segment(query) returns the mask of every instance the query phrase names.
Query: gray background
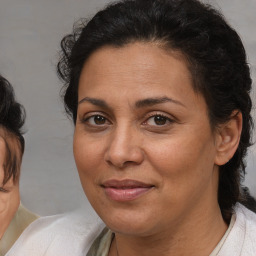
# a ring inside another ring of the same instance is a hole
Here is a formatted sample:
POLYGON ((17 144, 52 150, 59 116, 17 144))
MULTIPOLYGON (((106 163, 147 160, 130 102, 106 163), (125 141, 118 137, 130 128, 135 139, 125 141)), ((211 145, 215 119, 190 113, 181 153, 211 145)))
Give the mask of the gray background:
MULTIPOLYGON (((13 85, 18 99, 25 107, 27 112, 26 131, 26 150, 23 161, 21 180, 21 194, 23 204, 30 209, 42 215, 46 215, 70 211, 82 206, 89 210, 89 205, 83 193, 74 162, 72 152, 72 141, 73 127, 72 123, 65 115, 59 95, 61 84, 56 75, 55 66, 58 58, 59 42, 64 35, 71 32, 74 21, 82 17, 89 17, 104 6, 109 1, 99 0, 0 0, 0 71, 13 85)), ((256 21, 256 0, 218 0, 209 2, 221 9, 232 26, 238 30, 244 42, 249 58, 254 80, 256 76, 256 35, 255 31, 256 21)), ((249 151, 246 183, 255 197, 256 195, 256 178, 255 163, 256 145, 249 151)), ((255 92, 251 95, 254 99, 255 92)))

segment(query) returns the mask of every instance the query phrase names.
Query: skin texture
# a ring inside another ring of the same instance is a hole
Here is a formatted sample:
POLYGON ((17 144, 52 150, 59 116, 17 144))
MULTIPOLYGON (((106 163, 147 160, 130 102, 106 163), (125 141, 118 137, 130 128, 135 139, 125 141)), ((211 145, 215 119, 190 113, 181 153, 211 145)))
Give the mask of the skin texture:
MULTIPOLYGON (((5 158, 6 148, 4 139, 0 135, 0 178, 1 186, 5 191, 6 192, 0 191, 0 237, 1 239, 4 234, 15 214, 18 208, 20 203, 19 185, 18 181, 14 183, 12 177, 4 186, 3 184, 4 174, 4 170, 5 158)), ((14 141, 10 139, 10 143, 13 143, 12 147, 16 147, 18 148, 14 141)))
POLYGON ((116 246, 120 256, 133 255, 209 255, 226 231, 227 226, 222 217, 217 200, 218 176, 218 165, 225 164, 233 155, 237 147, 241 130, 241 115, 239 114, 229 122, 215 131, 210 126, 207 107, 203 96, 193 91, 191 75, 182 55, 176 52, 167 51, 152 43, 133 43, 120 48, 105 47, 94 52, 86 62, 81 73, 78 95, 78 113, 74 136, 74 155, 83 188, 91 204, 109 228, 117 234, 108 255, 116 255, 116 246), (118 201, 108 196, 102 184, 113 179, 120 181, 130 179, 152 185, 151 189, 132 200, 118 201))

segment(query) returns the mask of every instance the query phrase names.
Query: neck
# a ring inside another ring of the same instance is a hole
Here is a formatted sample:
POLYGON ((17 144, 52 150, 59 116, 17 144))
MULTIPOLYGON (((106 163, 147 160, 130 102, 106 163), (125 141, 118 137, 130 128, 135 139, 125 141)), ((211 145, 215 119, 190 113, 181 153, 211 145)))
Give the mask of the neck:
POLYGON ((209 255, 214 249, 223 236, 227 228, 227 226, 222 217, 219 207, 217 206, 215 210, 211 209, 205 210, 201 210, 192 214, 190 218, 184 221, 183 219, 182 223, 177 223, 176 227, 168 227, 160 233, 144 237, 130 236, 120 234, 116 234, 115 239, 112 244, 109 256, 127 256, 131 255, 136 256, 153 256, 158 255, 165 256, 169 256, 173 255, 178 256, 201 256, 209 255))

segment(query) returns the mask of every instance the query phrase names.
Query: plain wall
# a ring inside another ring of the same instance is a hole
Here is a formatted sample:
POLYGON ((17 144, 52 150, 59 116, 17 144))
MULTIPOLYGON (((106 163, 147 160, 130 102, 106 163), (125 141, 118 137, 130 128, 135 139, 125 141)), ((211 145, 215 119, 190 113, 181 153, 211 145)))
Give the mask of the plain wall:
MULTIPOLYGON (((17 98, 24 106, 27 112, 26 131, 25 137, 26 143, 26 149, 23 161, 20 186, 22 202, 28 208, 42 215, 54 214, 72 210, 81 206, 90 207, 82 191, 79 179, 73 159, 72 146, 73 126, 71 121, 67 119, 60 96, 61 84, 57 77, 55 68, 58 58, 59 43, 64 35, 71 32, 74 21, 82 17, 89 17, 110 1, 98 0, 0 0, 0 73, 8 79, 14 86, 17 98)), ((256 0, 221 0, 217 1, 207 1, 222 9, 231 25, 238 30, 244 42, 253 74, 254 82, 256 75, 256 39, 255 26, 256 0)), ((247 174, 245 184, 249 186, 252 193, 256 197, 256 180, 255 161, 256 147, 254 146, 249 150, 247 174)))

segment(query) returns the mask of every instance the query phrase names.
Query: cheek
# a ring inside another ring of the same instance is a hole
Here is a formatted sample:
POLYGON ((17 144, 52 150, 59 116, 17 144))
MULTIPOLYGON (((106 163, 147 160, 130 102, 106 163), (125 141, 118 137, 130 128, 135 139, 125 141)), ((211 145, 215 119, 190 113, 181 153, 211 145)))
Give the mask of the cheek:
POLYGON ((95 141, 92 141, 86 137, 81 136, 77 134, 74 137, 74 142, 73 146, 74 156, 81 183, 85 194, 91 204, 98 214, 102 208, 106 203, 103 195, 98 183, 100 179, 104 174, 105 167, 104 164, 104 153, 102 149, 103 148, 101 143, 95 143, 95 141))
POLYGON ((6 210, 8 202, 10 199, 9 197, 6 193, 2 193, 1 191, 0 196, 0 214, 6 210))
POLYGON ((7 193, 1 193, 0 196, 0 213, 2 212, 6 212, 6 213, 11 219, 11 216, 13 216, 17 210, 19 206, 20 202, 19 186, 15 185, 16 186, 12 187, 11 192, 7 193))
POLYGON ((85 181, 86 182, 91 185, 91 179, 95 179, 97 177, 98 173, 97 169, 98 169, 103 156, 100 145, 97 144, 99 143, 95 143, 86 137, 79 134, 75 134, 74 138, 74 142, 73 146, 74 156, 77 167, 82 184, 84 186, 85 181))
POLYGON ((162 177, 163 184, 168 184, 168 189, 178 191, 186 190, 187 187, 193 188, 197 186, 206 179, 210 179, 213 169, 215 153, 213 140, 210 135, 201 136, 201 137, 196 134, 189 133, 189 136, 182 135, 160 141, 157 147, 153 143, 148 145, 148 155, 151 163, 154 168, 162 177))

